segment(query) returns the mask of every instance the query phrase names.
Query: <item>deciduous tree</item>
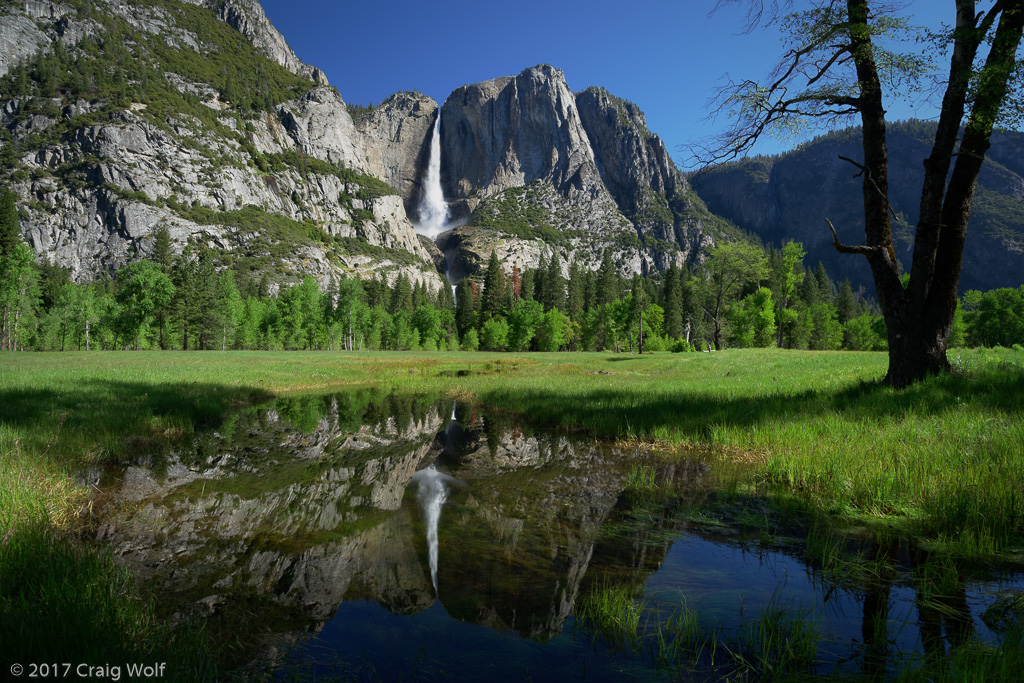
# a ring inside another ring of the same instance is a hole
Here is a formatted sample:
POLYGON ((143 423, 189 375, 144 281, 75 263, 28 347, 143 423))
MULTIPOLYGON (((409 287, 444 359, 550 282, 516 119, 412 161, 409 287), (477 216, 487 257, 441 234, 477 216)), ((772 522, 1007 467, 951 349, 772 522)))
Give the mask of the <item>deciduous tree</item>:
POLYGON ((862 179, 865 237, 863 244, 846 244, 826 217, 837 252, 866 256, 872 270, 876 292, 886 324, 889 354, 888 384, 902 387, 948 368, 946 350, 954 319, 965 238, 977 181, 995 125, 1015 105, 1019 114, 1019 98, 1008 96, 1021 67, 1018 57, 1024 25, 1024 0, 947 0, 952 28, 940 44, 952 43, 933 147, 924 164, 924 179, 909 280, 904 288, 893 244, 886 135, 886 87, 892 87, 897 95, 929 70, 919 47, 900 53, 888 47, 901 38, 928 37, 911 29, 908 17, 898 15, 885 0, 720 0, 719 5, 744 4, 750 8, 747 28, 796 6, 800 10, 783 18, 791 46, 765 84, 752 81, 733 82, 723 89, 720 103, 734 119, 728 130, 696 153, 708 164, 746 153, 762 135, 815 121, 834 122, 856 116, 862 125, 862 159, 849 159, 862 179))

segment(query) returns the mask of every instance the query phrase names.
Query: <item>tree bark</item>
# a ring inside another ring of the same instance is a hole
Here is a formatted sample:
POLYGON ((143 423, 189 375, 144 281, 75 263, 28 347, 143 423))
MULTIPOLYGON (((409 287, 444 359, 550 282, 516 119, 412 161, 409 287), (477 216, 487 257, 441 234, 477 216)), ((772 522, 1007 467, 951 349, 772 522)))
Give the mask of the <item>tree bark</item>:
POLYGON ((864 254, 870 263, 887 330, 890 362, 885 382, 901 388, 948 369, 946 352, 956 307, 965 236, 977 181, 996 118, 1006 96, 1024 26, 1024 0, 999 0, 986 15, 976 14, 974 0, 957 0, 957 23, 949 79, 931 156, 925 162, 925 179, 909 283, 903 288, 893 247, 888 198, 886 132, 881 87, 868 28, 868 0, 847 0, 851 39, 850 50, 855 63, 861 91, 858 103, 862 121, 864 161, 862 165, 866 245, 853 247, 841 244, 833 231, 834 245, 839 252, 864 254), (998 15, 998 23, 952 172, 948 175, 965 106, 977 48, 998 15))

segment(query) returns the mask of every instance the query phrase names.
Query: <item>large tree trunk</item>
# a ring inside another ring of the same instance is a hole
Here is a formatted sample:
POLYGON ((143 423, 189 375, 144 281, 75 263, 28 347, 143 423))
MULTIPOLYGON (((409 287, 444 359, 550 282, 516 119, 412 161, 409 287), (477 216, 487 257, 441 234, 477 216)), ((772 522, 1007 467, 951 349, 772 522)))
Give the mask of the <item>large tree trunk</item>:
POLYGON ((865 246, 843 246, 833 230, 834 246, 841 252, 867 255, 887 328, 889 348, 889 368, 885 382, 900 388, 948 369, 946 350, 955 314, 965 238, 977 181, 993 128, 1007 93, 1024 25, 1024 1, 1008 0, 997 4, 986 14, 976 14, 974 0, 957 0, 957 23, 948 84, 931 156, 925 162, 925 179, 909 284, 904 290, 893 249, 888 198, 886 135, 881 87, 873 55, 868 24, 868 0, 846 0, 851 27, 851 46, 861 91, 858 101, 863 127, 864 163, 862 167, 866 233, 865 246), (974 97, 973 107, 958 151, 954 155, 974 63, 980 43, 997 17, 998 25, 974 97), (948 169, 956 157, 951 176, 948 169))

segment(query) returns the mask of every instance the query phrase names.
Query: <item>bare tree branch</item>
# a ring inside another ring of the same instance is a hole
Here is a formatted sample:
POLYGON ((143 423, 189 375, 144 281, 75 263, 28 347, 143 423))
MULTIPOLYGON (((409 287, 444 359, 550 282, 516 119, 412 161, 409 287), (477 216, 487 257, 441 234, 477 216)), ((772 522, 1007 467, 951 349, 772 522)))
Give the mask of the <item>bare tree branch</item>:
POLYGON ((837 252, 849 254, 861 254, 867 256, 871 256, 884 255, 885 251, 882 247, 878 246, 860 245, 847 245, 841 242, 835 228, 829 218, 824 218, 833 236, 833 245, 837 252))

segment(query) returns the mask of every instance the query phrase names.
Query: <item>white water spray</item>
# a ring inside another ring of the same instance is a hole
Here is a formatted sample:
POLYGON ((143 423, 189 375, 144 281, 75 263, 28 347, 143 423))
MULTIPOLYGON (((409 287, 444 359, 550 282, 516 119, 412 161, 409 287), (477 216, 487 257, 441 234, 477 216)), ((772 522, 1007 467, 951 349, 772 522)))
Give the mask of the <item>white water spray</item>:
POLYGON ((436 594, 438 594, 438 525, 442 506, 447 501, 447 482, 453 479, 438 471, 432 465, 425 469, 417 471, 412 478, 418 483, 418 490, 417 497, 423 512, 427 533, 428 552, 432 583, 436 594))
MULTIPOLYGON (((440 177, 441 159, 440 130, 440 111, 439 109, 432 135, 429 161, 424 183, 424 189, 419 208, 419 222, 415 225, 416 231, 436 241, 437 237, 447 229, 450 216, 448 205, 444 198, 440 177)), ((451 285, 453 297, 457 297, 457 288, 451 281, 452 252, 445 253, 446 263, 445 277, 451 285)))
POLYGON ((439 111, 432 135, 429 163, 424 183, 424 191, 419 209, 419 224, 416 231, 433 239, 446 229, 449 216, 448 204, 444 199, 440 176, 441 160, 440 137, 440 113, 439 111))

